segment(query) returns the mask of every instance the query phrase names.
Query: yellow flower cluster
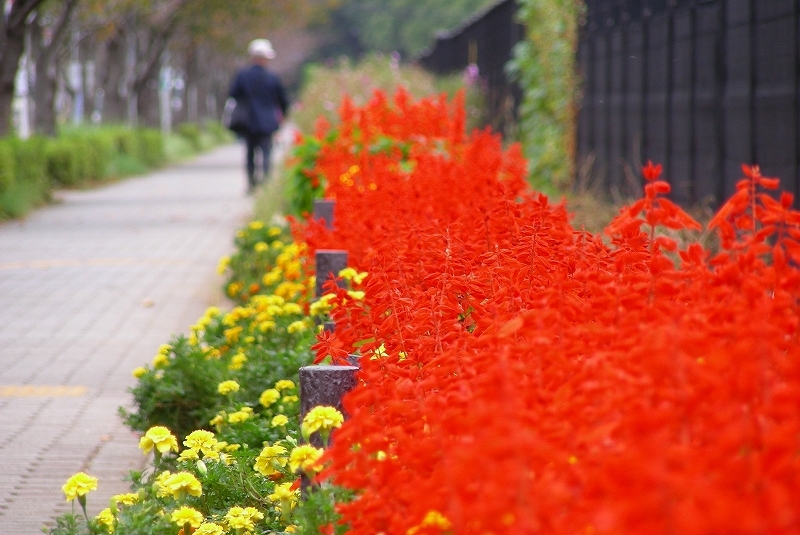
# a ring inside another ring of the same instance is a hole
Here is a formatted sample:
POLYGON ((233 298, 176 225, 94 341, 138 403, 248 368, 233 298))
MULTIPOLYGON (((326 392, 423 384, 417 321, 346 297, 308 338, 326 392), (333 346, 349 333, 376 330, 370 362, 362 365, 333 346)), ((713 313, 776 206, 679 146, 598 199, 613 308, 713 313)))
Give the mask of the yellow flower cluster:
POLYGON ((220 452, 228 443, 218 441, 212 432, 205 430, 196 430, 186 436, 183 443, 186 447, 179 457, 180 460, 194 460, 199 459, 201 454, 204 459, 220 460, 220 452))
POLYGON ((351 267, 347 267, 339 271, 338 276, 355 284, 360 285, 363 281, 369 274, 366 272, 359 272, 351 267))
POLYGON ((299 498, 299 490, 292 490, 292 482, 287 482, 276 485, 273 493, 268 496, 270 500, 279 504, 282 516, 284 519, 288 519, 292 509, 296 506, 299 498))
POLYGON ((302 470, 308 475, 312 475, 322 470, 322 466, 319 462, 323 454, 323 450, 310 445, 300 445, 292 450, 289 459, 289 463, 290 469, 293 473, 302 470))
POLYGON ((228 395, 237 392, 240 388, 239 383, 234 380, 227 380, 218 384, 217 391, 222 395, 228 395))
POLYGON ((152 362, 153 368, 162 368, 166 367, 169 363, 169 354, 172 348, 169 344, 162 344, 159 348, 157 353, 152 362))
POLYGON ((224 518, 226 524, 229 530, 234 530, 237 534, 242 532, 249 533, 255 529, 255 522, 262 520, 264 517, 263 513, 253 507, 243 507, 234 506, 229 509, 224 518))
POLYGON ((199 528, 204 520, 204 515, 195 509, 187 506, 182 506, 171 513, 171 521, 183 528, 187 524, 193 528, 199 528))
POLYGON ((287 450, 282 446, 276 444, 271 446, 265 446, 257 458, 253 468, 264 476, 268 477, 278 472, 287 465, 288 459, 287 450))
POLYGON ((172 495, 175 500, 182 501, 188 495, 198 497, 202 495, 202 486, 199 480, 192 474, 188 472, 180 472, 175 474, 165 471, 156 478, 156 484, 158 487, 158 495, 164 497, 172 495))

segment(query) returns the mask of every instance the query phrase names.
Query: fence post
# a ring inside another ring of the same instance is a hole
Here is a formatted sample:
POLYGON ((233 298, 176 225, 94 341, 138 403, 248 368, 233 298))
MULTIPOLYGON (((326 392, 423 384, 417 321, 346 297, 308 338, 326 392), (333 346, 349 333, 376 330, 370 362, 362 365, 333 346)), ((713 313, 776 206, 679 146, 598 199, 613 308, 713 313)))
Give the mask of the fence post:
MULTIPOLYGON (((323 285, 329 278, 332 273, 334 277, 338 277, 338 273, 347 266, 348 253, 344 250, 317 250, 315 255, 316 273, 316 281, 315 294, 317 298, 323 296, 323 285)), ((339 287, 344 287, 345 281, 338 281, 339 287)))
POLYGON ((334 222, 334 212, 335 200, 329 199, 315 199, 314 202, 313 215, 315 219, 322 219, 325 223, 326 229, 332 229, 334 222))

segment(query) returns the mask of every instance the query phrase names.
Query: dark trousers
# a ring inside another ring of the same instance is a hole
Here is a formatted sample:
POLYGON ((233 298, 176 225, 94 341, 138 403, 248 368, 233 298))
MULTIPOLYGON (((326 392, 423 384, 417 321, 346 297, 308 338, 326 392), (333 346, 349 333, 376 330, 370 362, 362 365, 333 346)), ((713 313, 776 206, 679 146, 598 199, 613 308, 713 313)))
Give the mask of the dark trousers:
POLYGON ((246 167, 248 178, 248 183, 250 187, 254 187, 267 178, 270 166, 270 157, 272 145, 272 134, 261 135, 245 134, 246 150, 246 167), (258 180, 256 176, 256 157, 255 159, 256 150, 260 151, 263 174, 261 180, 258 180))

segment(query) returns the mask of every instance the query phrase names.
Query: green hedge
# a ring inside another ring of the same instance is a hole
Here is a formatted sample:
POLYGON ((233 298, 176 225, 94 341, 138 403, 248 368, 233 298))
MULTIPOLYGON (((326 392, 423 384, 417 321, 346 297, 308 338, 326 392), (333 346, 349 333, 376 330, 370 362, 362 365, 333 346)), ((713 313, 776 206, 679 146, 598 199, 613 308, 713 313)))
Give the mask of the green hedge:
MULTIPOLYGON (((165 165, 170 159, 166 150, 167 140, 160 130, 148 128, 130 128, 122 126, 105 126, 89 128, 67 128, 55 138, 34 137, 24 140, 16 138, 0 138, 0 220, 24 216, 33 208, 49 201, 51 189, 83 187, 101 182, 144 173, 151 169, 165 165)), ((195 153, 232 139, 219 126, 199 128, 195 125, 181 125, 174 135, 183 140, 195 153)))

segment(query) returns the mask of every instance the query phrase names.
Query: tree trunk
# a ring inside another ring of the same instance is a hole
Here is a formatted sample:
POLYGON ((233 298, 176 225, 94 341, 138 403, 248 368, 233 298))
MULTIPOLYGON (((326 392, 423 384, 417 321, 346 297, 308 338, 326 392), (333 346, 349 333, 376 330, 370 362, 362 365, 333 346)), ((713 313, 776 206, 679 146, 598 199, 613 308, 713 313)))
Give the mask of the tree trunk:
POLYGON ((16 0, 12 5, 6 16, 0 18, 0 137, 8 135, 12 129, 12 107, 15 90, 15 83, 20 59, 24 50, 24 43, 28 16, 45 0, 16 0))
POLYGON ((102 94, 102 118, 104 123, 123 123, 127 117, 127 99, 123 89, 125 82, 126 39, 122 32, 118 31, 106 42, 101 81, 102 94))

